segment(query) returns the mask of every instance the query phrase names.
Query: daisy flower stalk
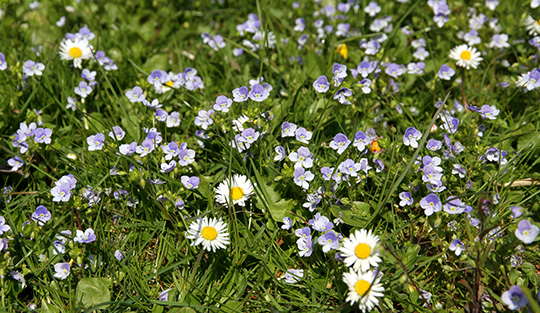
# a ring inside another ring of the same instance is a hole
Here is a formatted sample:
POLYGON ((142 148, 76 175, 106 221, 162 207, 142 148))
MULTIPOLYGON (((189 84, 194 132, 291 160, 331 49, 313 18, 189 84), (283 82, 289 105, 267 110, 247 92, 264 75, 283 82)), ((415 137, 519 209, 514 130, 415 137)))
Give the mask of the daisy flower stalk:
POLYGON ((233 205, 237 204, 241 206, 245 206, 245 202, 254 194, 254 189, 253 185, 246 175, 242 175, 234 174, 232 178, 226 179, 220 183, 216 189, 216 201, 221 204, 228 205, 232 202, 233 205))
POLYGON ((92 51, 93 47, 89 44, 87 40, 82 40, 77 38, 72 40, 67 38, 62 41, 60 45, 60 49, 59 53, 62 60, 73 60, 73 65, 77 68, 81 68, 82 60, 92 58, 92 51))
POLYGON ((190 224, 189 229, 186 233, 186 238, 194 240, 191 245, 196 246, 202 244, 204 250, 209 251, 216 252, 217 249, 226 249, 226 247, 229 243, 229 234, 227 231, 227 224, 220 219, 214 218, 209 219, 209 218, 205 216, 190 224))

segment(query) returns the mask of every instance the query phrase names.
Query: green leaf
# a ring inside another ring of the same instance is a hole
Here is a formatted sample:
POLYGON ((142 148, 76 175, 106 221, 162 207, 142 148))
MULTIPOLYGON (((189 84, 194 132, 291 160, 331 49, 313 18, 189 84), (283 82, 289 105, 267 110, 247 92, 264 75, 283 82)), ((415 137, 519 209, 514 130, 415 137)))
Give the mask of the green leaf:
POLYGON ((414 246, 407 248, 406 253, 402 261, 407 268, 410 269, 411 267, 416 261, 419 255, 418 253, 420 249, 420 246, 418 245, 414 245, 414 246))
POLYGON ((269 208, 268 209, 273 219, 280 222, 284 219, 283 218, 287 216, 293 218, 293 215, 289 212, 292 210, 293 206, 293 200, 289 199, 289 200, 282 199, 277 202, 270 204, 269 208))
POLYGON ((181 308, 174 308, 169 311, 169 313, 196 313, 196 311, 188 307, 183 307, 181 308))
POLYGON ((156 54, 147 59, 147 60, 143 66, 144 69, 148 72, 150 72, 155 69, 163 69, 167 68, 168 56, 165 54, 156 54))
POLYGON ((59 313, 60 311, 58 308, 53 305, 46 302, 45 299, 42 299, 41 304, 41 312, 44 313, 59 313))
MULTIPOLYGON (((105 302, 109 302, 111 299, 109 288, 111 284, 110 279, 104 278, 84 278, 77 283, 76 294, 76 299, 85 307, 89 307, 97 305, 105 302)), ((107 306, 103 306, 100 309, 108 307, 107 306)))
POLYGON ((371 215, 370 209, 371 207, 368 203, 362 202, 354 202, 350 205, 345 205, 341 206, 335 205, 331 205, 330 209, 334 217, 339 217, 339 213, 341 212, 343 221, 345 224, 356 227, 363 227, 368 220, 371 215))

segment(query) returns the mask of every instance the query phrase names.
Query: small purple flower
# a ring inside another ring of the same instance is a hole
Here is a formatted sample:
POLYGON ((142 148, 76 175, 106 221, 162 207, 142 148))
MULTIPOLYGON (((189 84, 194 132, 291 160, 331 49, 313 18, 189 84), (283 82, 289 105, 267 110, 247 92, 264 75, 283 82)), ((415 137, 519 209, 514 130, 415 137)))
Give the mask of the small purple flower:
POLYGON ((367 134, 362 131, 358 131, 355 135, 355 139, 352 145, 358 148, 359 152, 363 152, 367 146, 371 143, 371 139, 367 134))
POLYGON ((7 160, 8 165, 12 167, 11 170, 12 171, 16 171, 20 169, 24 165, 24 161, 18 156, 16 156, 7 160))
POLYGON ((74 239, 72 239, 76 242, 81 243, 88 243, 92 242, 96 240, 96 236, 92 228, 89 228, 84 231, 84 232, 80 230, 76 230, 76 234, 74 239))
POLYGON ((163 173, 167 173, 173 170, 176 166, 176 162, 177 161, 173 160, 169 162, 171 163, 167 163, 165 162, 160 164, 161 170, 159 170, 163 173))
POLYGON ((314 160, 313 155, 307 147, 301 147, 296 151, 298 152, 293 152, 289 154, 289 160, 295 163, 294 167, 297 168, 302 167, 306 168, 310 168, 313 166, 313 162, 314 160))
POLYGON ((437 151, 441 149, 442 147, 442 142, 434 139, 429 139, 426 145, 426 146, 428 150, 433 151, 437 151))
POLYGON ((309 188, 309 182, 313 180, 314 178, 314 173, 313 175, 310 171, 306 171, 303 167, 299 167, 295 169, 294 174, 294 183, 306 190, 309 188))
POLYGON ((247 87, 246 86, 242 86, 242 87, 234 89, 232 92, 233 96, 233 101, 236 102, 243 102, 248 100, 249 96, 249 92, 247 87))
POLYGON ((454 75, 455 74, 455 70, 447 65, 448 64, 443 64, 440 69, 437 75, 440 79, 446 80, 450 80, 454 75))
POLYGON ((376 1, 372 1, 364 8, 364 12, 368 14, 369 16, 374 17, 381 11, 381 8, 376 1))
POLYGON ((399 204, 402 207, 409 206, 415 203, 410 192, 403 192, 399 194, 399 196, 401 200, 399 204))
POLYGON ((124 254, 119 250, 116 250, 114 254, 115 258, 119 261, 120 261, 120 262, 124 260, 125 258, 124 254))
POLYGON ((320 170, 323 177, 323 178, 325 181, 329 181, 331 178, 334 169, 329 167, 324 167, 320 170))
POLYGON ((521 220, 518 224, 518 228, 515 230, 515 234, 517 238, 523 242, 523 243, 528 244, 532 243, 536 238, 538 235, 540 230, 538 226, 531 224, 529 220, 523 219, 525 220, 521 220))
POLYGON ((373 162, 377 167, 376 168, 376 172, 379 173, 383 171, 385 167, 385 166, 382 160, 378 159, 374 159, 373 162))
POLYGON ((133 87, 133 89, 126 92, 126 97, 133 103, 138 102, 142 102, 145 100, 145 96, 141 87, 137 86, 135 87, 133 87))
POLYGON ((447 199, 447 203, 445 203, 443 207, 445 212, 449 214, 459 214, 467 211, 468 207, 458 198, 453 197, 455 196, 451 196, 447 199))
POLYGON ((80 28, 77 34, 80 39, 87 40, 91 40, 95 38, 95 36, 90 30, 88 27, 84 26, 85 27, 80 28))
POLYGON ((456 256, 459 256, 461 253, 465 248, 464 244, 458 239, 454 239, 450 245, 448 249, 455 252, 456 256))
POLYGON ((137 146, 135 150, 138 155, 139 153, 141 157, 144 157, 153 151, 155 148, 154 142, 150 139, 146 139, 140 144, 142 145, 137 146))
POLYGON ((92 89, 90 85, 85 81, 81 81, 78 86, 79 87, 75 87, 74 92, 83 98, 86 98, 92 91, 92 89))
POLYGON ((92 72, 86 68, 82 70, 81 76, 82 78, 87 80, 91 82, 92 81, 94 81, 97 73, 96 71, 92 71, 92 72))
POLYGON ((161 122, 165 122, 167 120, 168 114, 166 111, 158 108, 155 112, 154 117, 155 115, 156 120, 157 120, 161 122))
POLYGON ((286 284, 287 283, 292 284, 296 283, 300 281, 304 274, 304 270, 300 269, 288 269, 284 276, 286 284))
POLYGON ((194 121, 195 125, 202 127, 204 130, 208 129, 209 125, 213 124, 213 119, 212 121, 211 116, 214 112, 213 108, 207 111, 203 110, 198 111, 198 116, 197 116, 194 121))
POLYGON ((285 158, 286 154, 285 149, 281 146, 279 145, 275 147, 276 156, 274 157, 274 161, 283 161, 285 158))
POLYGON ((42 129, 44 128, 37 128, 34 133, 34 141, 37 143, 51 144, 51 140, 52 130, 48 128, 42 129))
POLYGON ((371 93, 371 89, 370 87, 372 82, 370 79, 366 78, 365 78, 358 82, 358 85, 361 89, 364 94, 368 94, 371 93))
POLYGON ((461 178, 465 178, 465 177, 467 173, 466 169, 461 165, 459 164, 453 164, 453 167, 452 174, 456 175, 456 174, 461 178))
POLYGON ((497 115, 501 112, 493 105, 483 105, 479 111, 481 117, 486 119, 490 119, 493 120, 497 118, 497 115))
POLYGON ((297 129, 297 125, 293 123, 285 122, 283 122, 282 127, 281 136, 284 137, 294 137, 297 129))
POLYGON ((261 102, 265 100, 270 96, 269 91, 267 91, 264 87, 257 83, 258 84, 254 84, 251 88, 251 90, 249 93, 249 98, 254 101, 259 102, 261 102))
POLYGON ((386 74, 392 77, 397 78, 405 73, 405 69, 404 66, 394 63, 389 63, 386 68, 385 71, 386 74))
POLYGON ((339 239, 337 234, 333 231, 329 231, 318 238, 318 243, 323 246, 322 249, 325 254, 331 250, 337 250, 339 247, 339 239))
POLYGON ((423 209, 426 216, 431 216, 434 212, 438 212, 442 210, 442 204, 439 198, 436 194, 432 193, 429 194, 420 201, 420 207, 423 209))
POLYGON ((57 185, 51 189, 51 194, 53 197, 52 201, 55 202, 68 202, 71 196, 71 189, 69 184, 67 183, 63 183, 59 185, 57 185))
POLYGON ((181 177, 181 181, 185 188, 188 189, 197 189, 199 185, 200 181, 200 179, 196 176, 194 176, 190 177, 185 175, 181 177))
POLYGON ((243 55, 244 51, 242 48, 236 48, 234 49, 233 50, 233 55, 237 57, 243 55))
POLYGON ((87 137, 88 151, 102 150, 104 145, 105 138, 104 134, 100 133, 98 133, 98 134, 87 137))
POLYGON ((168 289, 163 291, 159 294, 158 299, 160 301, 168 301, 169 295, 169 291, 173 289, 170 288, 168 289))
POLYGON ((365 51, 365 53, 368 55, 373 55, 377 54, 377 53, 381 47, 381 45, 378 41, 374 40, 371 40, 367 42, 363 48, 367 49, 365 51))
POLYGON ((320 232, 324 232, 328 231, 332 229, 334 225, 333 224, 327 217, 322 215, 318 212, 315 216, 315 218, 310 220, 308 224, 315 230, 320 232))
POLYGON ((5 71, 7 67, 7 63, 5 62, 5 58, 4 54, 0 52, 0 70, 5 71))
POLYGON ((357 177, 358 175, 358 171, 360 171, 361 167, 360 163, 355 163, 352 159, 348 159, 344 161, 338 166, 338 168, 339 172, 343 173, 345 175, 353 177, 357 177))
POLYGON ((347 66, 343 65, 344 64, 335 63, 333 66, 332 72, 336 78, 344 78, 348 75, 347 72, 347 66))
POLYGON ((215 103, 213 107, 215 111, 221 111, 224 113, 228 112, 233 102, 234 101, 230 99, 225 96, 221 95, 219 96, 218 96, 215 103))
POLYGON ((521 308, 526 306, 529 302, 528 298, 527 297, 519 286, 515 285, 515 286, 510 287, 510 289, 502 294, 501 299, 503 303, 507 305, 510 310, 517 310, 521 308))
POLYGON ((137 146, 137 142, 133 142, 130 144, 124 144, 120 145, 119 150, 120 153, 127 156, 132 154, 136 152, 137 146))
POLYGON ((366 61, 362 61, 357 67, 356 71, 364 78, 366 78, 368 77, 370 73, 372 73, 375 68, 373 67, 372 66, 370 62, 366 61))
POLYGON ((180 149, 178 153, 179 165, 184 166, 185 166, 194 162, 195 155, 195 151, 191 149, 187 149, 187 145, 183 144, 180 149))
POLYGON ((441 115, 440 117, 444 123, 440 125, 444 130, 452 134, 456 133, 459 125, 460 123, 459 119, 453 117, 449 115, 441 115))
POLYGON ((422 138, 422 133, 415 128, 413 127, 409 127, 405 132, 403 139, 403 143, 407 146, 412 146, 410 147, 417 148, 418 146, 418 142, 416 142, 422 138))
POLYGON ((45 66, 41 63, 32 61, 33 60, 29 60, 25 61, 22 69, 25 76, 33 76, 35 75, 38 76, 42 76, 45 66))
POLYGON ((55 272, 56 272, 53 276, 58 279, 64 280, 65 279, 69 276, 70 272, 70 264, 68 263, 56 263, 54 266, 55 272))
POLYGON ((407 69, 409 74, 422 74, 425 67, 425 63, 423 62, 419 62, 415 63, 413 62, 408 64, 407 69))
POLYGON ((308 144, 310 139, 312 138, 312 132, 308 131, 305 128, 301 127, 300 127, 296 130, 295 135, 297 140, 303 143, 308 144))
POLYGON ((335 93, 333 99, 336 100, 342 104, 348 105, 352 103, 346 98, 353 96, 352 95, 352 91, 349 89, 345 87, 340 89, 335 93))
POLYGON ((51 219, 51 214, 47 209, 45 206, 41 205, 36 208, 35 212, 31 215, 32 220, 36 221, 41 226, 51 219))
POLYGON ((311 228, 309 227, 303 227, 305 228, 297 229, 295 230, 295 234, 297 237, 304 238, 311 238, 311 228))
POLYGON ((351 142, 344 134, 340 133, 338 133, 330 143, 330 145, 329 145, 332 149, 337 150, 337 153, 341 155, 347 148, 349 146, 351 142))
POLYGON ((166 119, 166 125, 168 128, 177 127, 180 125, 180 113, 175 111, 169 114, 166 119))
POLYGON ((242 142, 246 143, 249 145, 251 145, 253 143, 259 138, 260 134, 260 133, 256 131, 252 128, 250 127, 251 128, 244 129, 241 133, 242 142))
POLYGON ((167 83, 170 79, 168 75, 165 71, 161 70, 153 70, 151 74, 147 77, 147 81, 151 84, 156 88, 160 89, 161 88, 163 84, 167 83))
POLYGON ((2 235, 7 232, 11 230, 11 228, 10 226, 6 224, 5 218, 2 216, 0 216, 0 235, 2 235))
POLYGON ((510 208, 512 212, 511 215, 512 218, 515 219, 519 218, 523 213, 524 209, 522 207, 516 206, 511 206, 510 208))
POLYGON ((108 136, 115 140, 120 141, 124 138, 125 134, 125 133, 121 127, 119 126, 115 126, 111 129, 113 130, 109 132, 108 136))
POLYGON ((280 227, 285 230, 289 230, 292 226, 292 222, 291 218, 287 217, 284 217, 283 220, 283 225, 280 227))
POLYGON ((313 251, 313 244, 311 236, 305 238, 301 238, 297 240, 297 245, 299 252, 299 256, 302 257, 310 257, 313 251))
POLYGON ((326 76, 324 75, 323 75, 319 77, 313 84, 314 89, 319 93, 326 93, 329 89, 329 83, 326 76))

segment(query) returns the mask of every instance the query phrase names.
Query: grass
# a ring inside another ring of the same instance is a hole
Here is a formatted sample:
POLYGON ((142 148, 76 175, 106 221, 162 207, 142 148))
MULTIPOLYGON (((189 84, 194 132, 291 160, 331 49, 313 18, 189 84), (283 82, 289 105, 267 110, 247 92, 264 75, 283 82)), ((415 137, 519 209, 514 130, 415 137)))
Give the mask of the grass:
POLYGON ((127 2, 125 1, 42 2, 32 11, 28 1, 2 1, 0 49, 9 68, 0 72, 1 183, 0 214, 11 229, 0 236, 0 299, 4 311, 75 312, 109 311, 114 312, 357 312, 360 306, 347 302, 349 288, 342 278, 349 269, 334 248, 325 253, 317 239, 324 234, 308 222, 318 213, 334 222, 333 230, 346 239, 358 229, 372 230, 379 238, 381 284, 385 290, 373 310, 382 312, 403 311, 481 312, 510 310, 501 296, 515 284, 521 287, 532 311, 538 312, 539 273, 538 238, 527 244, 514 234, 523 219, 539 225, 539 109, 537 90, 516 85, 520 75, 537 68, 538 49, 527 42, 532 36, 520 20, 538 14, 528 4, 501 2, 493 12, 480 2, 472 6, 475 13, 498 19, 498 32, 486 22, 478 31, 483 59, 477 69, 464 70, 448 57, 452 48, 466 42, 457 34, 470 32, 469 1, 452 1, 449 21, 441 28, 433 20, 433 9, 421 1, 380 1, 381 13, 373 18, 363 11, 369 1, 357 1, 341 21, 322 9, 334 2, 301 2, 295 10, 291 1, 167 1, 127 2), (59 57, 59 46, 67 33, 76 33, 85 25, 96 35, 90 42, 96 52, 101 49, 119 68, 113 71, 93 60, 83 60, 83 67, 96 72, 96 84, 88 97, 82 98, 73 91, 82 80, 81 71, 59 57), (444 206, 455 196, 471 209, 470 213, 450 214, 443 210, 427 217, 419 202, 431 192, 423 179, 418 156, 441 157, 443 191, 436 192, 444 206), (196 123, 199 110, 210 110, 220 94, 232 99, 232 91, 262 76, 272 88, 266 101, 234 102, 227 113, 215 111, 207 130, 196 123), (190 224, 204 216, 221 218, 227 225, 230 242, 225 249, 208 252, 185 237, 190 224), (183 85, 159 94, 147 79, 154 69, 183 74, 186 68, 194 68, 205 87, 193 91, 183 85), (246 175, 254 185, 254 193, 244 206, 216 202, 216 186, 234 174, 246 175), (194 162, 164 173, 161 164, 169 161, 160 146, 171 142, 184 143, 196 153, 194 162), (424 38, 427 53, 423 73, 391 77, 385 70, 390 62, 405 65, 415 62, 413 40, 424 38), (179 112, 180 124, 172 128, 155 119, 155 109, 130 101, 125 92, 141 86, 148 101, 158 99, 166 113, 179 112), (50 145, 29 140, 27 153, 11 145, 22 122, 53 130, 50 145), (307 190, 295 183, 295 165, 289 156, 304 146, 313 154, 313 167, 304 166, 315 175, 307 190), (336 134, 343 133, 353 142, 357 131, 365 131, 382 149, 360 151, 352 144, 341 155, 329 146, 336 134), (120 145, 135 142, 140 146, 153 126, 163 139, 148 156, 119 154, 120 145), (258 131, 259 137, 242 153, 230 144, 240 132, 233 128, 233 122, 245 114, 247 121, 241 126, 258 131), (324 179, 320 169, 330 167, 332 175, 339 173, 339 165, 349 159, 372 166, 338 182, 324 179), (365 94, 351 73, 365 58, 379 62, 370 76, 372 92, 365 94), (78 181, 68 202, 55 202, 51 190, 59 179, 70 173, 78 181), (307 144, 281 135, 283 122, 293 123, 313 133, 307 144), (311 256, 302 257, 295 230, 310 226, 313 244, 311 256), (261 40, 237 29, 252 13, 258 16, 261 40), (25 77, 22 68, 26 60, 40 61, 45 67, 42 75, 25 77), (473 106, 494 105, 500 112, 495 119, 486 119, 469 107, 454 104, 473 106), (403 135, 410 126, 423 133, 416 149, 404 144, 403 135), (348 75, 338 88, 332 84, 334 63, 346 64, 348 75), (510 46, 501 50, 487 46, 496 32, 508 34, 510 46), (222 36, 226 47, 216 50, 202 42, 201 33, 222 36), (368 55, 360 42, 387 35, 376 54, 368 55), (89 151, 87 137, 102 133, 106 138, 102 150, 89 151), (93 229, 97 239, 89 243, 75 242, 76 230, 93 229), (312 83, 323 74, 331 81, 328 93, 316 93, 312 83), (445 130, 441 116, 445 113, 460 120, 456 133, 445 130), (47 223, 39 224, 32 215, 40 204, 52 214, 47 223), (342 104, 333 96, 343 86, 353 91, 349 105, 342 104), (451 66, 457 73, 448 81, 436 77, 442 63, 451 66), (53 244, 64 230, 71 231, 64 243, 65 253, 56 254, 53 244), (70 263, 70 273, 64 280, 56 277, 55 264, 70 263), (318 17, 334 28, 321 38, 314 23, 318 17), (288 269, 303 269, 303 276, 295 283, 285 282, 288 269), (389 16, 391 28, 369 29, 375 19, 389 16), (183 175, 201 179, 197 189, 187 189, 181 181, 183 175), (489 148, 508 152, 501 160, 485 160, 489 148), (107 136, 118 125, 127 133, 120 143, 107 136), (432 152, 425 147, 430 138, 442 141, 442 149, 432 152), (339 22, 352 24, 344 37, 335 34, 339 22), (413 205, 400 206, 402 192, 411 192, 413 205), (19 156, 25 165, 14 170, 7 160, 19 156), (456 238, 464 244, 460 255, 449 248, 456 238), (285 160, 274 160, 278 144, 287 152, 285 160), (305 31, 295 31, 296 18, 305 18, 305 31), (455 163, 467 170, 463 178, 453 172, 455 163), (348 45, 346 59, 336 49, 340 43, 348 45), (292 219, 292 229, 282 229, 284 216, 292 219), (298 40, 303 33, 310 36, 306 44, 298 48, 298 40), (76 110, 67 109, 68 97, 76 98, 76 110), (260 44, 260 49, 248 50, 245 40, 260 44), (515 218, 513 206, 523 207, 523 216, 515 218), (310 199, 317 198, 316 209, 308 210, 310 199), (233 49, 244 48, 244 55, 234 56, 233 49), (66 16, 65 26, 55 25, 61 16, 66 16), (175 203, 179 198, 186 204, 179 208, 175 203), (119 261, 117 250, 126 258, 119 261))

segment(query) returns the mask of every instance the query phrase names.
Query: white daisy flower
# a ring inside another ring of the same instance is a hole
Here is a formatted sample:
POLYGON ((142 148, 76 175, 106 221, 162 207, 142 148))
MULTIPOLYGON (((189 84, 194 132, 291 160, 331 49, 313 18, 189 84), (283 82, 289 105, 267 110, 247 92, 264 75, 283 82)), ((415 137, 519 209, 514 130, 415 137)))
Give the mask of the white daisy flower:
POLYGON ((354 270, 365 272, 369 270, 371 266, 376 266, 381 260, 379 256, 380 252, 376 247, 380 237, 373 235, 371 230, 360 229, 362 230, 356 230, 355 233, 350 235, 350 238, 344 238, 343 245, 340 249, 341 253, 344 258, 344 262, 347 267, 353 266, 354 270))
POLYGON ((459 66, 464 67, 468 70, 471 67, 476 69, 479 64, 483 59, 480 55, 476 48, 464 44, 453 48, 450 53, 449 57, 457 61, 456 64, 459 66))
POLYGON ((213 218, 209 219, 206 216, 191 223, 186 234, 186 238, 194 240, 191 245, 196 246, 202 243, 204 250, 215 252, 218 249, 226 249, 226 247, 229 243, 229 234, 227 231, 227 224, 220 219, 213 218))
POLYGON ((372 310, 374 306, 378 305, 379 301, 378 297, 383 297, 384 288, 379 282, 381 276, 377 276, 373 271, 363 273, 354 271, 352 268, 348 273, 344 273, 343 278, 349 289, 348 295, 346 301, 351 302, 351 305, 358 302, 359 308, 364 312, 372 310))
POLYGON ((235 174, 232 178, 226 179, 217 186, 216 191, 216 200, 218 203, 228 205, 232 199, 232 204, 237 204, 241 206, 245 206, 245 203, 254 192, 254 188, 252 183, 247 177, 247 176, 235 174))
POLYGON ((531 35, 540 34, 540 20, 535 20, 532 16, 528 16, 524 21, 524 24, 528 31, 529 31, 529 35, 531 35))
POLYGON ((63 40, 60 45, 60 49, 59 53, 62 60, 73 60, 73 63, 76 68, 81 68, 81 64, 83 59, 88 59, 92 58, 92 51, 93 47, 89 44, 87 40, 82 40, 77 38, 73 40, 67 39, 63 40))

